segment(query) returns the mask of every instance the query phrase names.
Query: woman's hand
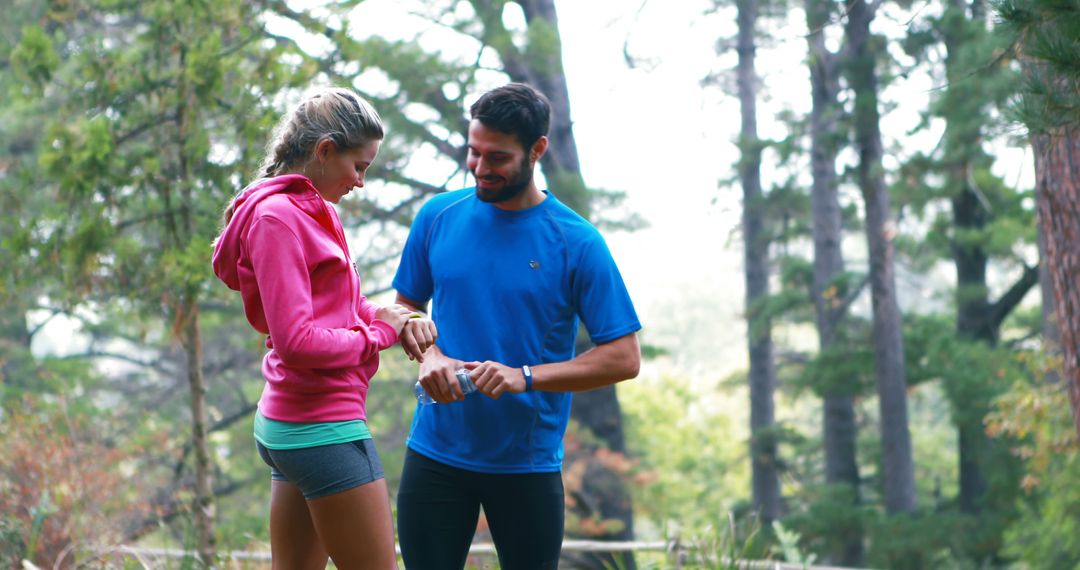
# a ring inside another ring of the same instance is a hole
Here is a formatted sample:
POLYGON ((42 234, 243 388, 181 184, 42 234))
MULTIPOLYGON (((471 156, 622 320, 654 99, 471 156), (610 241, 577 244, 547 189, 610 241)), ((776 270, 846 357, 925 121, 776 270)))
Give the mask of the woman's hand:
POLYGON ((379 308, 375 314, 375 318, 383 321, 392 326, 400 338, 403 328, 408 321, 411 315, 415 313, 412 309, 406 307, 398 304, 392 304, 379 308))

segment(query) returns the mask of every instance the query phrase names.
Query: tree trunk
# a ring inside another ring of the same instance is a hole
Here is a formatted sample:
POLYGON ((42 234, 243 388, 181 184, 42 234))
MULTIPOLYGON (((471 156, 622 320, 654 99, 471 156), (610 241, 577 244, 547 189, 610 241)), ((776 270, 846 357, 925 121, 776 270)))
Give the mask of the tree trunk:
MULTIPOLYGON (((822 0, 803 0, 809 33, 807 37, 812 94, 812 106, 810 118, 812 189, 811 202, 813 222, 814 256, 813 293, 820 352, 824 353, 838 345, 836 330, 844 314, 843 301, 831 287, 844 272, 842 218, 837 189, 836 162, 838 151, 838 119, 842 112, 838 99, 837 57, 826 48, 824 31, 829 22, 830 4, 822 0)), ((853 394, 848 390, 836 389, 831 381, 823 396, 823 431, 826 484, 849 487, 855 506, 861 502, 856 448, 857 428, 853 394)), ((849 528, 839 551, 830 553, 829 560, 842 565, 857 567, 863 564, 863 544, 861 528, 849 528)))
POLYGON ((199 310, 192 292, 183 302, 179 315, 181 340, 186 356, 186 364, 191 400, 192 426, 192 442, 195 461, 195 494, 193 508, 197 545, 200 558, 206 567, 216 566, 216 544, 213 525, 214 516, 212 472, 208 440, 208 421, 206 407, 206 387, 202 369, 203 358, 199 325, 199 310))
POLYGON ((581 175, 579 157, 573 132, 568 88, 562 62, 561 42, 559 38, 558 21, 554 0, 518 0, 531 29, 536 26, 551 34, 556 43, 554 49, 544 45, 534 48, 531 42, 525 54, 525 65, 528 69, 527 76, 517 80, 527 79, 548 96, 552 105, 552 114, 549 132, 550 146, 541 163, 545 177, 552 188, 560 188, 559 198, 584 217, 589 218, 591 213, 588 192, 581 175))
MULTIPOLYGON (((956 330, 959 338, 995 344, 997 332, 990 326, 987 275, 988 256, 981 245, 960 237, 953 237, 952 254, 957 277, 956 300, 956 330)), ((961 149, 972 148, 971 141, 981 138, 979 127, 971 124, 969 112, 961 112, 962 120, 954 120, 947 114, 944 143, 947 166, 946 179, 952 195, 951 204, 954 230, 957 235, 965 237, 981 230, 987 225, 989 214, 971 185, 972 156, 961 149)), ((976 514, 987 487, 984 466, 988 441, 981 424, 982 414, 970 414, 980 420, 958 421, 959 501, 962 513, 976 514)), ((952 0, 946 11, 944 37, 946 52, 945 68, 948 85, 945 100, 961 108, 979 104, 978 94, 971 91, 971 81, 962 81, 965 70, 959 68, 959 60, 969 21, 965 0, 952 0)))
MULTIPOLYGON (((958 337, 991 345, 996 343, 998 331, 992 324, 991 305, 988 298, 987 271, 988 257, 982 247, 953 240, 953 255, 957 278, 956 306, 957 314, 956 326, 958 337)), ((958 422, 959 500, 961 511, 970 514, 979 513, 981 501, 987 490, 987 482, 984 470, 989 443, 981 422, 982 414, 978 414, 978 421, 973 420, 958 422)), ((987 225, 986 212, 966 181, 968 164, 964 163, 956 167, 957 172, 952 177, 953 183, 959 185, 958 194, 952 201, 953 221, 956 231, 976 231, 987 225)), ((989 402, 969 402, 973 406, 988 407, 989 402)))
POLYGON ((1080 308, 1080 181, 1075 174, 1080 171, 1080 125, 1070 124, 1057 128, 1048 135, 1036 135, 1033 145, 1037 153, 1036 157, 1037 204, 1040 223, 1046 246, 1046 263, 1052 287, 1056 322, 1059 332, 1063 379, 1068 383, 1075 424, 1080 435, 1080 308))
MULTIPOLYGON (((970 68, 964 66, 964 53, 972 49, 969 45, 986 34, 985 10, 981 1, 951 0, 943 19, 943 33, 946 50, 945 69, 947 82, 944 144, 946 165, 946 180, 952 196, 951 203, 955 236, 951 245, 957 279, 956 302, 956 330, 959 338, 994 346, 999 340, 1001 323, 1034 284, 1034 272, 1030 269, 998 302, 990 303, 987 273, 989 257, 981 242, 974 242, 967 236, 980 235, 992 220, 991 209, 972 182, 976 165, 985 157, 978 143, 982 140, 983 121, 974 118, 985 116, 984 109, 992 103, 980 93, 978 85, 969 80, 970 68)), ((965 414, 969 419, 958 421, 959 471, 959 503, 962 513, 979 514, 988 489, 989 459, 998 446, 986 434, 982 421, 991 404, 991 393, 983 400, 964 403, 969 410, 982 412, 965 414)))
POLYGON ((3 395, 5 384, 11 389, 10 395, 16 395, 20 386, 30 386, 33 381, 35 362, 30 350, 31 338, 26 317, 28 305, 22 295, 12 295, 9 303, 1 304, 0 323, 0 395, 3 395))
MULTIPOLYGON (((1054 298, 1051 274, 1048 271, 1046 238, 1044 234, 1043 224, 1040 219, 1037 227, 1038 237, 1039 263, 1039 284, 1041 300, 1042 329, 1044 349, 1048 353, 1056 353, 1060 342, 1060 332, 1055 319, 1054 298)), ((1056 373, 1054 378, 1048 378, 1048 380, 1056 381, 1056 373)))
POLYGON ((890 218, 889 198, 882 166, 882 144, 877 103, 878 83, 875 67, 875 56, 881 49, 871 44, 870 23, 874 17, 874 10, 863 0, 855 0, 850 3, 845 29, 849 53, 849 82, 855 94, 854 108, 856 145, 859 156, 857 179, 864 198, 866 213, 866 230, 870 261, 870 279, 873 313, 873 329, 875 364, 879 402, 882 445, 882 475, 886 508, 889 514, 915 511, 916 503, 913 457, 908 422, 906 394, 906 376, 900 315, 896 295, 892 240, 896 230, 890 218))
MULTIPOLYGON (((1053 280, 1049 270, 1048 249, 1046 230, 1040 216, 1038 216, 1039 279, 1041 298, 1042 330, 1043 336, 1043 349, 1047 356, 1061 357, 1061 335, 1055 314, 1053 280)), ((1045 166, 1041 157, 1046 157, 1048 137, 1034 137, 1032 142, 1035 156, 1035 168, 1038 182, 1040 174, 1044 172, 1045 166)), ((1056 383, 1061 380, 1060 369, 1054 368, 1047 372, 1045 380, 1050 383, 1056 383)))
POLYGON ((782 512, 777 460, 777 442, 770 428, 775 427, 774 406, 775 374, 770 322, 757 313, 757 308, 768 295, 769 265, 769 244, 764 225, 764 202, 760 180, 761 146, 758 137, 756 117, 756 100, 758 81, 755 69, 757 6, 752 0, 737 0, 738 40, 737 86, 741 112, 741 155, 739 172, 743 193, 743 211, 742 220, 746 292, 745 305, 748 328, 749 369, 752 485, 754 508, 765 527, 779 518, 782 512))
MULTIPOLYGON (((193 512, 197 551, 204 567, 216 567, 218 563, 214 527, 215 514, 213 500, 212 467, 208 438, 209 431, 206 398, 207 391, 203 374, 203 360, 198 300, 199 292, 198 287, 188 286, 180 293, 175 330, 185 351, 187 372, 191 401, 192 443, 194 455, 195 495, 193 499, 193 512)), ((176 136, 178 184, 163 193, 166 207, 174 197, 184 206, 180 211, 166 216, 166 231, 171 247, 180 252, 196 232, 193 216, 196 211, 193 192, 196 187, 194 165, 197 158, 190 156, 186 145, 195 129, 198 105, 195 95, 195 88, 185 75, 178 87, 176 136)), ((179 49, 179 61, 182 69, 186 63, 189 45, 181 45, 179 49)))

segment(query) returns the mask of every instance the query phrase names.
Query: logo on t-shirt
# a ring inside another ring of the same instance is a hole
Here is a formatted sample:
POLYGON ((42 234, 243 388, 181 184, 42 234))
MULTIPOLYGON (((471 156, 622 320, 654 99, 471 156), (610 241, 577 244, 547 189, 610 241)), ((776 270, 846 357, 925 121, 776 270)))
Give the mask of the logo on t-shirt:
POLYGON ((540 265, 539 261, 534 260, 530 260, 529 263, 530 268, 535 269, 539 269, 540 265))

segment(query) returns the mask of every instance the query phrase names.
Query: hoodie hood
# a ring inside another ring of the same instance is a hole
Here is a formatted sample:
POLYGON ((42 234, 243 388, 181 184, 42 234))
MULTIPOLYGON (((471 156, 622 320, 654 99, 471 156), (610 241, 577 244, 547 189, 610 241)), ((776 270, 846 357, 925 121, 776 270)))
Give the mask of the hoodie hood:
MULTIPOLYGON (((215 242, 212 263, 215 275, 231 289, 240 291, 239 267, 241 262, 242 240, 247 234, 258 205, 268 197, 281 193, 301 195, 317 192, 310 180, 303 175, 291 174, 260 180, 247 187, 233 202, 233 216, 215 242)), ((312 209, 310 205, 294 200, 294 204, 317 220, 335 234, 324 200, 315 201, 319 208, 312 209)))

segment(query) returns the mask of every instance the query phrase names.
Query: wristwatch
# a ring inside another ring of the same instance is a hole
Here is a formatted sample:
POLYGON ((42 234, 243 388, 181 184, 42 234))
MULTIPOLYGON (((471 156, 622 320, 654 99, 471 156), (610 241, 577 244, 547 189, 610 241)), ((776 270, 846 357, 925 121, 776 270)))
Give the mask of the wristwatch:
POLYGON ((523 375, 525 380, 525 392, 531 392, 533 389, 533 377, 531 369, 529 365, 524 365, 522 368, 523 375))

